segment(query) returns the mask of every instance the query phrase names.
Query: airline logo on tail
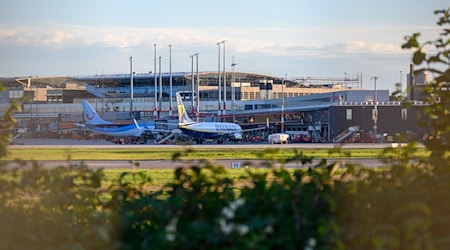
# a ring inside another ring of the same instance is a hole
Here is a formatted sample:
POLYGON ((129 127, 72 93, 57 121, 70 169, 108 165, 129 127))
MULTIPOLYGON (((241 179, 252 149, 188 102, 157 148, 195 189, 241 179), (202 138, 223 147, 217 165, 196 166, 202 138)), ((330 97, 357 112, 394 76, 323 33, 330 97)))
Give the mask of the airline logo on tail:
POLYGON ((179 93, 177 91, 176 95, 178 111, 179 123, 179 125, 185 125, 195 123, 192 119, 191 120, 187 114, 184 104, 179 93))
POLYGON ((110 122, 108 122, 102 119, 95 110, 86 100, 82 100, 83 115, 87 124, 91 124, 95 125, 100 124, 110 124, 110 122))

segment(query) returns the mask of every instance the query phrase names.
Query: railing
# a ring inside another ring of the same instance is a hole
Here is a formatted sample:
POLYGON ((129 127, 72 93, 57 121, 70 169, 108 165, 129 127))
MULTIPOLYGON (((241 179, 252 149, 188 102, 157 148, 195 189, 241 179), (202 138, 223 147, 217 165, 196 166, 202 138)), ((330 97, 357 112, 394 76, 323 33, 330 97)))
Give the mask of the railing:
POLYGON ((354 126, 350 127, 345 130, 334 138, 334 140, 336 143, 340 143, 341 142, 359 130, 359 126, 354 126))
MULTIPOLYGON (((385 102, 384 101, 380 102, 377 102, 377 106, 399 106, 403 104, 408 104, 418 106, 422 106, 429 105, 429 103, 428 102, 420 101, 398 102, 400 101, 389 101, 385 102)), ((338 102, 334 103, 335 105, 342 106, 374 106, 375 104, 375 102, 371 101, 366 101, 364 102, 338 102)))

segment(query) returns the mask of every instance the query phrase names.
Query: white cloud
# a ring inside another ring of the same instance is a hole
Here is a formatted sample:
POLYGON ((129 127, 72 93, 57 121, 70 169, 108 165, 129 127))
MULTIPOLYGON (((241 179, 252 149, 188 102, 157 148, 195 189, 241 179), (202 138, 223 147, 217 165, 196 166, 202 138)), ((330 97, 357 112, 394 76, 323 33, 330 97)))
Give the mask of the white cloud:
POLYGON ((361 29, 357 33, 355 26, 344 29, 324 28, 297 28, 293 29, 285 28, 262 28, 250 30, 235 28, 184 29, 169 28, 161 29, 122 27, 102 27, 55 25, 49 25, 45 27, 20 27, 8 28, 0 27, 0 43, 12 46, 18 45, 36 47, 43 46, 61 48, 72 46, 89 45, 104 46, 121 49, 145 46, 150 47, 153 43, 161 44, 200 45, 214 46, 216 42, 225 39, 229 41, 227 47, 238 53, 258 53, 282 56, 309 56, 330 57, 345 53, 369 53, 382 54, 393 53, 397 54, 402 53, 400 43, 386 42, 390 39, 382 39, 380 34, 384 29, 376 29, 369 31, 361 29), (357 39, 363 37, 380 37, 379 41, 367 39, 357 39))
POLYGON ((354 41, 348 41, 345 45, 345 51, 343 52, 354 53, 363 53, 384 54, 399 54, 404 53, 401 48, 402 47, 398 44, 376 42, 354 41))
POLYGON ((348 41, 346 45, 346 50, 350 52, 355 52, 363 50, 366 46, 367 45, 366 42, 362 41, 348 41))
POLYGON ((125 48, 129 47, 129 43, 128 38, 124 36, 120 36, 109 34, 105 34, 103 40, 106 46, 112 47, 125 48))
POLYGON ((63 45, 70 42, 73 38, 73 35, 70 33, 61 30, 57 30, 43 36, 42 41, 44 44, 53 45, 63 45))
MULTIPOLYGON (((236 56, 240 70, 273 74, 283 74, 287 72, 316 75, 337 72, 366 72, 365 67, 373 71, 379 64, 387 65, 396 62, 395 66, 390 65, 388 70, 398 71, 404 65, 408 66, 409 51, 401 51, 402 36, 413 32, 393 28, 388 30, 379 28, 370 30, 353 27, 342 29, 315 27, 241 29, 237 28, 146 28, 124 27, 99 27, 72 25, 45 25, 41 27, 28 27, 22 26, 6 27, 0 26, 0 46, 12 58, 19 58, 24 51, 35 56, 42 55, 41 51, 45 51, 45 58, 39 58, 40 62, 51 55, 55 57, 52 61, 66 60, 74 66, 54 65, 49 69, 41 69, 35 72, 51 73, 59 68, 61 72, 76 71, 78 75, 102 67, 107 72, 121 72, 128 67, 128 56, 133 55, 136 72, 148 72, 149 68, 153 68, 153 44, 158 44, 158 53, 166 53, 168 44, 174 45, 173 52, 178 54, 173 59, 173 70, 190 71, 188 55, 196 52, 200 53, 201 70, 215 70, 217 60, 217 41, 227 40, 227 56, 236 56), (385 38, 382 33, 389 34, 385 38)), ((42 64, 19 66, 22 61, 4 66, 3 71, 8 75, 17 70, 27 69, 32 72, 42 64)))
POLYGON ((11 37, 15 36, 16 32, 14 29, 8 28, 2 28, 4 29, 0 29, 0 39, 3 40, 9 38, 7 37, 11 37))

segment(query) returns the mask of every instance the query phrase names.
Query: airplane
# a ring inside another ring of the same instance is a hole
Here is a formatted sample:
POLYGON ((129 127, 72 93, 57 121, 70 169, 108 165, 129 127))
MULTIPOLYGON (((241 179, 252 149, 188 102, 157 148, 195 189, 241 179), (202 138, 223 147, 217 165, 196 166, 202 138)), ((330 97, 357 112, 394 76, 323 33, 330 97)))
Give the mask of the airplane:
POLYGON ((133 123, 129 124, 122 124, 112 123, 108 121, 103 120, 98 114, 88 101, 82 99, 83 117, 86 124, 76 124, 93 132, 109 136, 118 137, 140 137, 145 131, 150 130, 150 131, 155 129, 155 126, 152 124, 139 125, 135 119, 133 119, 133 123))
POLYGON ((184 134, 196 139, 199 143, 203 139, 216 139, 220 142, 222 139, 229 138, 233 140, 242 140, 243 136, 242 137, 243 132, 265 129, 263 128, 256 128, 245 130, 242 129, 240 125, 234 123, 226 122, 196 122, 189 118, 180 94, 177 91, 176 95, 178 112, 178 116, 179 120, 178 125, 179 130, 184 134))

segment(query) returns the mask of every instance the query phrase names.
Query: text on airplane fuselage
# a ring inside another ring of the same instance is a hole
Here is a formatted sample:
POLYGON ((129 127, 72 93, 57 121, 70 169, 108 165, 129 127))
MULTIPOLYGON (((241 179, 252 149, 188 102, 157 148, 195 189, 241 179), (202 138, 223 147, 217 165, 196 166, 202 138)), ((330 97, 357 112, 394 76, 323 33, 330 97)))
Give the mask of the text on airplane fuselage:
POLYGON ((214 125, 217 132, 218 131, 239 131, 239 129, 235 126, 232 124, 216 124, 214 125))

